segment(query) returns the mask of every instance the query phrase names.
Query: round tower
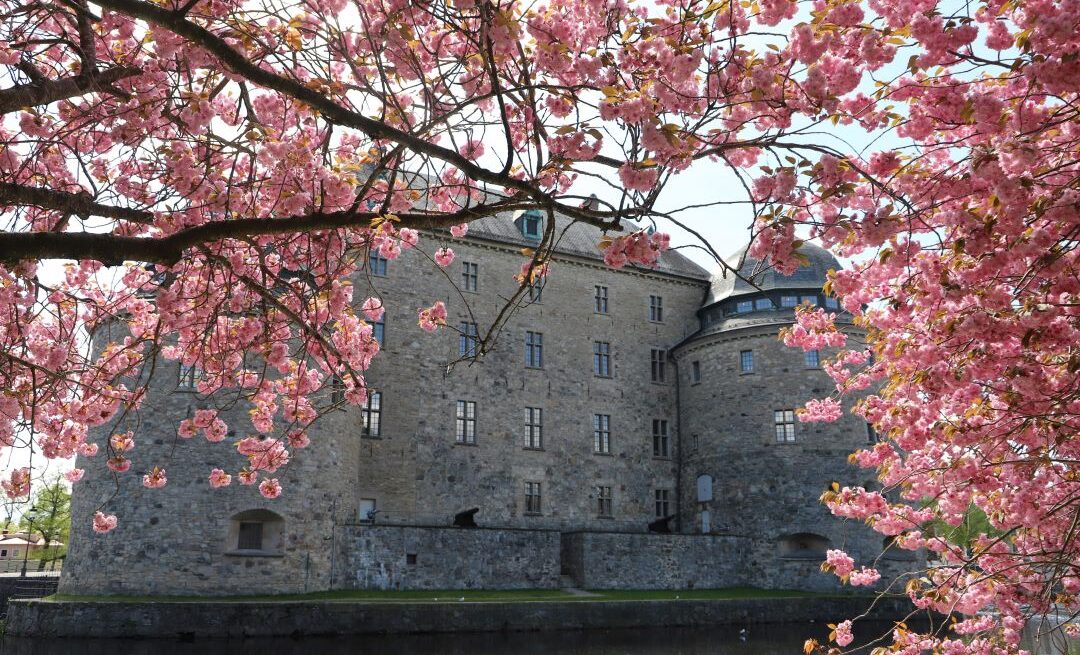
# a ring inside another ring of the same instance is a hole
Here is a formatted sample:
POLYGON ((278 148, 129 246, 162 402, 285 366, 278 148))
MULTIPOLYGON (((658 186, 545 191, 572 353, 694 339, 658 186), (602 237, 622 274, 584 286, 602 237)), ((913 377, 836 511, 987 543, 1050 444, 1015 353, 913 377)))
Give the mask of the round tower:
POLYGON ((840 268, 835 258, 823 248, 805 242, 799 250, 807 262, 787 277, 741 250, 726 260, 740 275, 722 271, 715 275, 699 315, 700 329, 673 351, 680 374, 680 410, 684 448, 682 476, 682 526, 686 532, 738 535, 751 538, 755 544, 748 556, 747 584, 769 587, 790 587, 794 584, 817 589, 835 588, 836 578, 817 571, 829 548, 843 548, 860 557, 881 553, 881 537, 859 524, 834 518, 817 499, 833 482, 856 485, 873 476, 848 464, 848 455, 875 437, 864 420, 847 412, 834 424, 800 423, 794 411, 810 399, 828 396, 835 386, 820 366, 832 352, 810 352, 785 346, 777 337, 780 329, 793 323, 795 307, 807 303, 840 313, 839 323, 853 327, 835 300, 822 291, 829 270, 840 268))

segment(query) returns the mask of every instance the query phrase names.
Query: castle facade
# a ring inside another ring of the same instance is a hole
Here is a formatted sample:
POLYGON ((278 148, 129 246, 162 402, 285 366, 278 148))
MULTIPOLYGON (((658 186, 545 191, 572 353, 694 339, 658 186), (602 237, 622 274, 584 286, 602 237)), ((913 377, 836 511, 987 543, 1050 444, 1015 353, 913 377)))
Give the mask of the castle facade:
MULTIPOLYGON (((881 554, 882 538, 861 525, 833 518, 817 499, 831 483, 863 484, 846 456, 875 438, 865 422, 849 413, 833 424, 802 424, 793 413, 808 399, 829 394, 833 383, 820 366, 829 352, 808 353, 785 347, 776 337, 802 302, 840 311, 822 291, 827 270, 839 265, 827 251, 808 243, 801 248, 809 263, 790 276, 780 276, 752 258, 745 258, 740 271, 755 284, 704 270, 676 252, 666 252, 656 268, 612 270, 599 259, 597 230, 581 224, 557 225, 560 236, 548 278, 525 295, 497 334, 483 333, 516 291, 522 248, 536 244, 544 220, 537 215, 476 220, 463 240, 430 234, 424 245, 444 239, 458 255, 449 267, 440 270, 415 249, 390 262, 373 257, 355 283, 355 298, 378 294, 387 298, 387 316, 375 327, 383 348, 366 376, 374 392, 366 406, 332 410, 311 431, 312 444, 277 474, 286 490, 278 499, 263 499, 252 487, 209 488, 209 469, 237 460, 233 437, 217 444, 177 439, 176 426, 199 408, 219 406, 191 389, 191 373, 162 365, 139 417, 133 468, 165 464, 170 482, 162 489, 144 489, 133 474, 114 479, 94 464, 74 490, 73 516, 87 517, 104 504, 121 516, 120 526, 105 536, 92 533, 89 520, 75 520, 60 590, 71 594, 218 594, 293 593, 346 588, 540 588, 571 584, 589 588, 763 587, 833 589, 836 579, 817 570, 827 548, 843 548, 860 558, 881 554), (449 307, 448 328, 429 335, 417 327, 415 310, 441 298, 449 307)), ((240 404, 221 413, 232 427, 245 424, 247 410, 240 404)))

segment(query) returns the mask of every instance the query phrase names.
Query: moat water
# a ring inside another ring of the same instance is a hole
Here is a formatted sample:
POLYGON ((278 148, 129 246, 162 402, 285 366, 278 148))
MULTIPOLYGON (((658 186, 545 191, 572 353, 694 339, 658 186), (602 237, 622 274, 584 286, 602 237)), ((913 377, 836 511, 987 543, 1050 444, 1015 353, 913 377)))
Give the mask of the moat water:
MULTIPOLYGON (((804 642, 807 638, 827 639, 828 627, 818 623, 750 625, 746 634, 740 634, 740 627, 604 630, 564 632, 532 632, 340 637, 334 638, 291 638, 224 640, 200 639, 186 642, 173 639, 139 640, 81 640, 5 639, 0 645, 2 655, 227 655, 269 653, 276 655, 786 655, 801 655, 804 642)), ((888 631, 890 623, 867 623, 855 629, 856 639, 865 644, 888 631)))

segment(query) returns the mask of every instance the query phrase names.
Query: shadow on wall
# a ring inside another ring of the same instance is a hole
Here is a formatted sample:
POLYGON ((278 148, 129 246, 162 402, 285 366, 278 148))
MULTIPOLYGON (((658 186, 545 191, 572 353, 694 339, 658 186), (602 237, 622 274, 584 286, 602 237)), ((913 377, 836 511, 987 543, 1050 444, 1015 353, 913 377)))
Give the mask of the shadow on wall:
POLYGON ((283 556, 285 522, 283 517, 269 510, 263 509, 251 509, 231 516, 225 549, 227 554, 234 555, 267 556, 283 556))

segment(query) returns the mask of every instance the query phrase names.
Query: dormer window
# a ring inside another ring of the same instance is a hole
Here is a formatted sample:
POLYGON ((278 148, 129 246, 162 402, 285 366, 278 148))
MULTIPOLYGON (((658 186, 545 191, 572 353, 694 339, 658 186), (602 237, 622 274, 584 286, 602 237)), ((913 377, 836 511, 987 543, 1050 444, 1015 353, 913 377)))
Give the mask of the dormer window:
POLYGON ((542 236, 543 217, 541 212, 537 210, 528 210, 521 215, 516 221, 522 234, 526 239, 533 240, 540 240, 542 236))

